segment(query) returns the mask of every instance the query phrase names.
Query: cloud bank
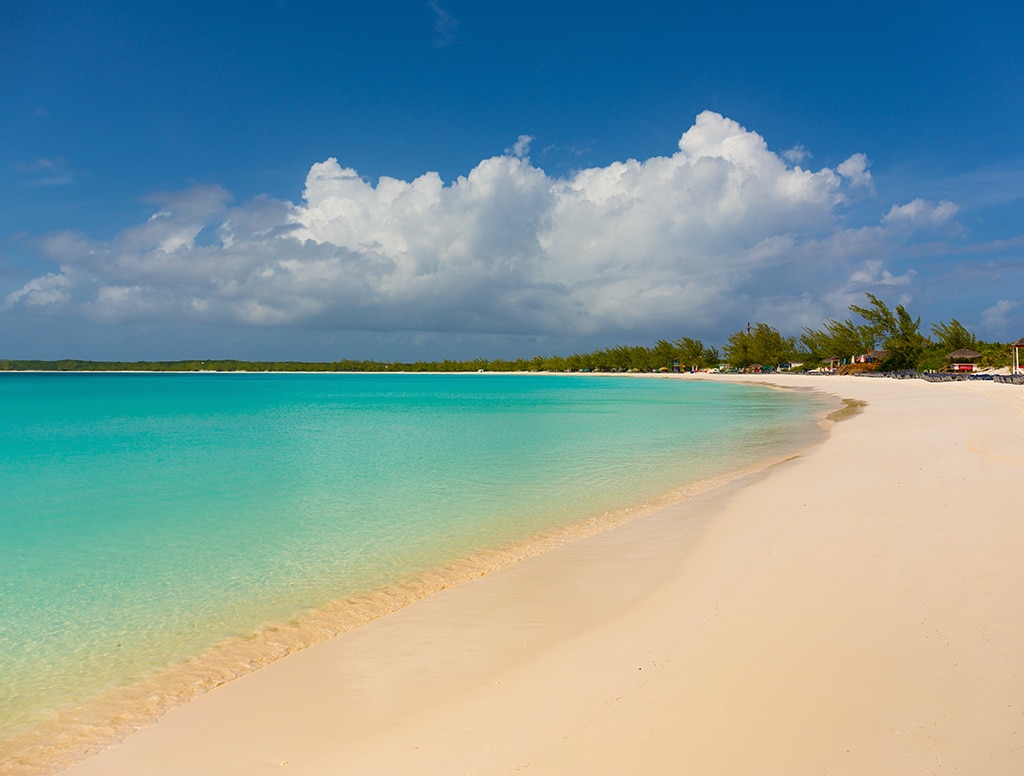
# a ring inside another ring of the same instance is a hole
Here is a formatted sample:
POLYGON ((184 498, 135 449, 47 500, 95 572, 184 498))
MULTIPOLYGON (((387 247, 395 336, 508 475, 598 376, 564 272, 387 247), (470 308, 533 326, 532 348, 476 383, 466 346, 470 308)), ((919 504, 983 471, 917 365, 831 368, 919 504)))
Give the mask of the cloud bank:
POLYGON ((866 289, 911 283, 914 273, 892 274, 882 262, 922 235, 947 233, 956 227, 957 204, 919 200, 894 205, 872 226, 847 227, 843 221, 850 203, 875 194, 867 156, 856 152, 835 168, 803 169, 804 148, 774 153, 761 136, 716 113, 703 112, 683 135, 672 155, 617 162, 556 179, 531 163, 530 136, 522 136, 502 155, 482 160, 466 175, 447 183, 432 171, 410 181, 384 177, 371 184, 333 158, 311 165, 301 203, 262 198, 238 204, 218 185, 152 195, 153 216, 104 242, 64 231, 43 237, 42 251, 57 267, 5 295, 0 315, 57 315, 95 322, 301 328, 332 331, 449 333, 463 335, 594 337, 711 335, 732 332, 754 318, 790 330, 819 325, 823 316, 839 314, 866 289))

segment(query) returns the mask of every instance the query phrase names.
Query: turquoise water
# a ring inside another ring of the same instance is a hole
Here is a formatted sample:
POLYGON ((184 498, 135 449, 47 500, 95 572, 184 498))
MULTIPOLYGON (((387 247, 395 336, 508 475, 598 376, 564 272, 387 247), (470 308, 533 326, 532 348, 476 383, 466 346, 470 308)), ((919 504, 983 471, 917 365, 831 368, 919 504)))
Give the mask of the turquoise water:
POLYGON ((642 504, 681 484, 717 475, 805 443, 816 431, 812 416, 824 406, 820 399, 763 388, 687 381, 568 375, 0 374, 0 737, 41 720, 54 708, 76 703, 201 652, 231 636, 243 636, 360 591, 371 590, 489 546, 520 540, 599 514, 642 504))

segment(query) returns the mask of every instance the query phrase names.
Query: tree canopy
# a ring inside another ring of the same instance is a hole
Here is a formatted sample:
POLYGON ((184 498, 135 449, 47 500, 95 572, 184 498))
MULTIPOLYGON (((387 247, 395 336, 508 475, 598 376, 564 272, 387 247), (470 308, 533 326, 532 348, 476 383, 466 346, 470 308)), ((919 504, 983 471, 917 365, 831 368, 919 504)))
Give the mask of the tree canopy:
POLYGON ((828 320, 819 331, 805 328, 800 340, 811 363, 820 363, 831 357, 846 359, 879 348, 887 352, 880 369, 887 370, 937 370, 946 367, 948 353, 965 348, 975 350, 982 354, 980 364, 988 366, 1005 366, 1009 361, 1009 350, 1007 344, 982 342, 956 318, 931 325, 932 340, 920 333, 920 317, 914 318, 901 303, 891 308, 873 294, 868 293, 866 306, 851 305, 849 309, 860 317, 860 322, 848 319, 842 321, 828 320))
POLYGON ((686 337, 674 341, 660 340, 652 347, 637 345, 620 345, 581 354, 499 360, 484 359, 402 362, 385 362, 347 359, 331 362, 206 360, 115 362, 69 359, 53 361, 0 359, 0 371, 56 371, 229 372, 384 372, 388 371, 423 372, 536 371, 629 371, 646 372, 672 369, 677 362, 681 370, 700 369, 719 366, 721 358, 716 348, 705 346, 700 340, 686 337))
POLYGON ((886 354, 881 367, 886 370, 915 369, 924 349, 927 340, 920 334, 920 317, 913 319, 903 305, 897 305, 893 311, 874 295, 866 293, 870 304, 867 308, 851 304, 850 310, 858 314, 867 321, 867 330, 871 332, 876 341, 880 341, 886 354))
POLYGON ((979 350, 980 344, 975 335, 956 319, 954 317, 948 324, 944 323, 933 324, 931 328, 937 344, 949 353, 961 349, 979 350))
POLYGON ((875 348, 875 336, 867 325, 859 325, 847 318, 843 321, 827 320, 821 330, 814 330, 806 328, 800 338, 800 342, 812 359, 820 362, 830 358, 846 358, 854 354, 866 352, 875 348))
POLYGON ((783 336, 778 330, 765 323, 758 322, 750 329, 737 331, 730 336, 724 348, 727 361, 731 366, 738 368, 746 368, 756 364, 767 366, 776 366, 780 364, 789 363, 795 358, 797 352, 795 338, 783 336))

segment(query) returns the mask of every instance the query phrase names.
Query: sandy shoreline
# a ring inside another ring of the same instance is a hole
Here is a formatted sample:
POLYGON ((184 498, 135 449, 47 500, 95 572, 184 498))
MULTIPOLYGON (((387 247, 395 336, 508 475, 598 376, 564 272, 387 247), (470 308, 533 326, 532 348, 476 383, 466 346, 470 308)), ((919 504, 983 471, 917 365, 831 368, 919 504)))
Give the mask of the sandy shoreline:
POLYGON ((1014 507, 1024 464, 1024 390, 1010 385, 781 376, 771 381, 868 402, 865 411, 838 425, 828 443, 776 468, 437 595, 212 691, 110 750, 63 772, 70 775, 293 772, 309 774, 450 773, 936 773, 1024 773, 1024 620, 1018 598, 1024 587, 1024 534, 1014 507))

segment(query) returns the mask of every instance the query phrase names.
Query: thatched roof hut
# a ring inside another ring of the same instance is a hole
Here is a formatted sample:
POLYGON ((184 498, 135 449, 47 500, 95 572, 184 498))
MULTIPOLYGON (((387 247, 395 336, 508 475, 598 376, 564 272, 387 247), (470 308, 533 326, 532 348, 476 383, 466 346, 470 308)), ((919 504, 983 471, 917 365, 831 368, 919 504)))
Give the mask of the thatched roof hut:
POLYGON ((973 372, 975 368, 975 362, 983 355, 975 350, 965 348, 961 348, 947 355, 946 359, 949 364, 946 369, 955 372, 973 372))
POLYGON ((837 369, 842 363, 843 359, 838 356, 832 356, 827 358, 823 359, 821 363, 823 367, 833 370, 837 369))
POLYGON ((966 348, 961 348, 945 356, 948 361, 961 363, 966 362, 973 362, 982 357, 981 352, 966 348))

